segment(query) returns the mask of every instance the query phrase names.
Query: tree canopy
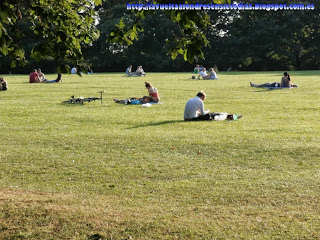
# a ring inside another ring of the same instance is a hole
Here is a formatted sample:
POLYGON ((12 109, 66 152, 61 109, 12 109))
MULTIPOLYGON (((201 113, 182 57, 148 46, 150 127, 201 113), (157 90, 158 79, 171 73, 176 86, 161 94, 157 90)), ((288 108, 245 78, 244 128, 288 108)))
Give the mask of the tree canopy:
MULTIPOLYGON (((47 66, 48 71, 53 72, 52 67, 59 65, 64 71, 68 71, 67 64, 86 65, 92 65, 94 71, 124 71, 126 65, 131 64, 135 65, 142 64, 147 71, 184 71, 191 68, 196 63, 212 66, 216 64, 224 70, 231 66, 233 69, 244 70, 314 69, 320 68, 320 61, 318 57, 320 53, 320 15, 319 3, 314 0, 301 0, 300 3, 309 4, 314 4, 314 10, 280 10, 276 11, 233 10, 145 10, 127 10, 127 1, 121 0, 97 1, 85 0, 48 0, 3 0, 0 5, 1 26, 0 31, 0 49, 1 55, 0 69, 4 71, 18 64, 34 64, 34 59, 47 66)), ((268 0, 267 4, 290 4, 289 0, 268 0)), ((173 1, 161 0, 157 4, 168 4, 173 1)), ((17 66, 18 71, 26 71, 23 67, 17 66)), ((247 0, 248 4, 255 4, 255 0, 247 0)), ((187 1, 174 1, 179 5, 187 1)), ((199 4, 210 2, 199 0, 199 4)), ((222 0, 215 3, 228 3, 222 0)))
POLYGON ((15 67, 17 62, 20 64, 26 64, 25 53, 25 45, 21 44, 24 38, 36 38, 37 40, 31 50, 31 55, 34 59, 39 60, 49 57, 56 59, 61 62, 62 66, 69 60, 78 64, 83 60, 81 46, 83 44, 89 45, 98 38, 99 33, 94 24, 96 20, 95 6, 101 4, 101 0, 7 0, 2 0, 0 4, 0 16, 1 20, 0 27, 0 50, 2 54, 12 58, 11 67, 15 67), (27 24, 30 29, 21 28, 21 24, 27 24))

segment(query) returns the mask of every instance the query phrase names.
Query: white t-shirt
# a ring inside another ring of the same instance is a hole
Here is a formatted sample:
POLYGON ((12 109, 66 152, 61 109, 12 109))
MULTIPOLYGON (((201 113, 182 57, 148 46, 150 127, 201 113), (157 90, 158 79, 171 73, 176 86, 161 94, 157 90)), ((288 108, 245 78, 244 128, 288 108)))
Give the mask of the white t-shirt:
POLYGON ((199 74, 201 77, 206 77, 207 75, 206 71, 200 71, 199 74))
POLYGON ((74 66, 71 70, 71 74, 76 74, 77 72, 77 70, 74 66))
POLYGON ((205 111, 204 108, 204 104, 202 100, 197 96, 198 97, 193 98, 188 100, 185 106, 184 117, 184 119, 191 119, 196 118, 198 117, 198 113, 199 111, 201 115, 204 115, 208 113, 208 111, 205 111))
POLYGON ((217 79, 218 78, 216 72, 211 72, 210 80, 211 79, 217 79))

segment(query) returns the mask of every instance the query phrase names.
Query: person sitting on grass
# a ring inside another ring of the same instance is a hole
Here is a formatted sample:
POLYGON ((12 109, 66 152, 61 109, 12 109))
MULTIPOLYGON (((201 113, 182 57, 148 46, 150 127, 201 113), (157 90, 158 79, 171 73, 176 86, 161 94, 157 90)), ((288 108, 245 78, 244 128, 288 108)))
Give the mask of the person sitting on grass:
POLYGON ((7 82, 4 78, 0 77, 0 91, 6 91, 8 86, 7 82))
POLYGON ((145 82, 145 86, 148 90, 149 96, 144 96, 141 98, 134 98, 134 97, 129 99, 119 100, 115 98, 113 98, 114 102, 118 103, 127 104, 135 104, 154 103, 158 103, 160 100, 159 94, 157 88, 153 87, 149 82, 145 82))
POLYGON ((185 106, 184 115, 184 120, 187 121, 198 121, 219 120, 234 120, 238 119, 242 117, 242 115, 236 115, 225 113, 210 113, 209 110, 204 110, 204 103, 203 103, 206 98, 206 96, 205 92, 201 91, 197 93, 196 97, 192 98, 188 100, 185 106))
POLYGON ((290 88, 291 86, 291 81, 289 73, 285 72, 284 73, 282 79, 281 77, 281 82, 280 87, 283 88, 290 88))
POLYGON ((139 67, 138 65, 136 72, 135 71, 135 76, 145 76, 145 73, 141 65, 139 67))
POLYGON ((251 82, 250 81, 250 85, 251 87, 264 88, 271 88, 269 89, 276 88, 285 88, 298 87, 297 85, 293 84, 291 84, 291 81, 289 73, 286 72, 285 71, 280 83, 278 82, 271 83, 255 84, 251 82))
POLYGON ((29 78, 29 83, 40 83, 41 81, 37 72, 37 69, 34 69, 33 72, 30 73, 29 78))
POLYGON ((198 74, 199 72, 199 65, 197 64, 194 69, 193 73, 198 74))
POLYGON ((45 76, 43 72, 42 72, 40 68, 38 68, 37 71, 40 82, 47 80, 45 78, 45 76))
POLYGON ((218 79, 216 72, 215 73, 214 68, 210 68, 209 70, 209 74, 205 77, 202 79, 210 79, 215 80, 213 79, 218 79))
POLYGON ((215 72, 217 73, 218 72, 218 68, 216 64, 215 63, 213 67, 212 67, 215 72))
POLYGON ((199 75, 198 78, 199 80, 201 76, 203 78, 201 79, 206 79, 207 75, 208 77, 206 70, 205 66, 204 68, 203 66, 202 70, 199 71, 199 75))
POLYGON ((132 76, 135 74, 133 73, 132 72, 132 65, 131 65, 126 69, 126 73, 128 76, 132 76))
POLYGON ((76 66, 75 68, 74 66, 71 70, 71 74, 76 74, 77 72, 76 66))

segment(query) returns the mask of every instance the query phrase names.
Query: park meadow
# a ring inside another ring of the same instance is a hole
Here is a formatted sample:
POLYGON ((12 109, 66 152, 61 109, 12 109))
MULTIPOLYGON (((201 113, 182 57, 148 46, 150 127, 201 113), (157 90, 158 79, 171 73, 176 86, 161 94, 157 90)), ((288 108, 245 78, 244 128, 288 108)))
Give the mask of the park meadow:
MULTIPOLYGON (((8 91, 0 91, 0 239, 185 239, 320 239, 320 233, 320 78, 320 71, 290 71, 292 81, 298 88, 270 90, 250 87, 249 81, 254 83, 279 82, 283 72, 218 72, 218 80, 191 80, 193 73, 149 73, 144 77, 127 77, 122 73, 98 73, 80 76, 63 74, 63 83, 41 84, 28 84, 28 75, 3 75, 8 82, 8 91), (205 110, 242 114, 243 118, 233 121, 183 122, 184 107, 187 100, 195 96, 200 89, 206 92, 205 110), (113 98, 141 97, 148 94, 143 84, 146 80, 159 90, 161 103, 146 107, 113 103, 113 98), (102 102, 94 101, 83 104, 62 104, 71 97, 100 97, 99 91, 105 91, 102 102)), ((55 79, 57 74, 47 74, 47 79, 55 79)))

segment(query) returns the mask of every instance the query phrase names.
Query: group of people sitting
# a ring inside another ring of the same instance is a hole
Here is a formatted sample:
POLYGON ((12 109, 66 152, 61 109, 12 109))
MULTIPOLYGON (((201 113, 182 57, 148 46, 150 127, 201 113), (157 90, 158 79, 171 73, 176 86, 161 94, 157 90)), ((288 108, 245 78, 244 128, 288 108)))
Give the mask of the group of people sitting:
MULTIPOLYGON (((197 80, 198 79, 212 79, 210 80, 218 79, 217 73, 218 71, 218 69, 216 65, 214 65, 214 67, 209 68, 209 72, 208 74, 206 68, 201 65, 196 65, 193 73, 198 74, 197 80)), ((192 79, 196 79, 195 75, 194 77, 193 75, 192 79)))
MULTIPOLYGON (((73 74, 77 74, 78 72, 77 68, 76 67, 72 67, 74 68, 71 68, 70 73, 73 74)), ((87 74, 93 74, 93 72, 90 66, 88 66, 87 69, 87 74)), ((81 72, 80 72, 81 74, 83 73, 81 72)))
MULTIPOLYGON (((212 112, 211 114, 209 110, 204 110, 204 101, 206 98, 205 92, 201 91, 197 93, 196 97, 192 98, 188 100, 185 106, 184 115, 184 121, 199 121, 222 120, 234 120, 241 119, 242 115, 219 112, 212 112)), ((135 104, 154 103, 158 103, 160 100, 159 94, 157 88, 153 87, 149 82, 145 82, 145 86, 148 90, 149 96, 145 96, 141 98, 132 98, 128 99, 120 100, 113 98, 114 102, 118 103, 127 104, 135 104)), ((297 87, 297 85, 291 84, 290 73, 284 72, 283 76, 280 83, 267 83, 258 85, 250 82, 251 87, 284 88, 297 87)))
MULTIPOLYGON (((234 120, 238 119, 242 117, 242 115, 214 112, 210 114, 209 110, 205 111, 203 102, 206 98, 206 94, 202 91, 198 92, 196 97, 188 100, 185 106, 184 117, 184 121, 195 121, 218 120, 234 120)), ((148 91, 149 96, 143 96, 142 98, 138 98, 134 97, 126 99, 121 100, 114 98, 113 99, 115 103, 128 104, 136 104, 155 103, 159 103, 160 99, 159 94, 157 88, 153 87, 149 82, 145 82, 145 86, 148 91)))
POLYGON ((149 96, 144 96, 140 98, 133 97, 131 98, 121 100, 114 98, 113 97, 114 102, 118 103, 127 104, 136 104, 155 103, 159 103, 160 99, 159 94, 157 88, 153 87, 149 82, 145 82, 145 86, 148 91, 149 96))
POLYGON ((40 68, 37 69, 34 69, 34 71, 30 73, 29 78, 29 83, 49 83, 62 82, 62 77, 61 73, 58 73, 57 79, 51 80, 46 79, 44 73, 43 74, 40 68))
MULTIPOLYGON (((202 91, 199 91, 195 97, 188 100, 185 106, 184 115, 184 121, 197 121, 220 120, 234 120, 238 119, 242 117, 242 115, 233 114, 216 112, 212 112, 211 114, 209 110, 204 110, 204 103, 203 103, 206 98, 206 94, 202 91)), ((145 86, 148 91, 148 96, 144 96, 140 98, 136 98, 134 97, 126 99, 120 100, 113 97, 114 103, 131 104, 159 103, 160 99, 159 94, 157 88, 153 87, 150 82, 145 82, 145 86)), ((276 82, 272 83, 256 84, 250 82, 251 87, 274 88, 284 88, 299 87, 296 85, 291 83, 290 73, 284 72, 283 76, 280 83, 276 82)), ((41 69, 35 70, 30 75, 30 83, 36 83, 45 82, 49 83, 63 81, 60 73, 59 72, 57 80, 46 80, 44 75, 41 71, 41 69)), ((4 78, 0 77, 0 90, 5 91, 8 85, 4 78)))
POLYGON ((134 72, 132 72, 132 65, 130 65, 126 70, 127 77, 128 76, 145 76, 145 73, 142 67, 142 65, 140 65, 138 66, 136 71, 134 72))

